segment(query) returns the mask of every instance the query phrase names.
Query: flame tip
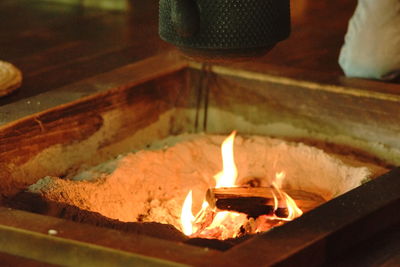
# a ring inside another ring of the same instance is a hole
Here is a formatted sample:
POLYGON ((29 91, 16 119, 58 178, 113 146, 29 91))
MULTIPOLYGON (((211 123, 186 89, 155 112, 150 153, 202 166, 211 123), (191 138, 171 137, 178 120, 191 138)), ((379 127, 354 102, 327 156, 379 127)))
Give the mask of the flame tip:
MULTIPOLYGON (((209 207, 208 202, 204 200, 200 211, 194 216, 192 212, 193 196, 192 190, 189 190, 182 207, 181 218, 181 224, 183 233, 188 236, 197 236, 209 238, 216 237, 217 233, 219 239, 225 239, 231 237, 236 237, 235 226, 245 225, 246 222, 242 220, 244 214, 230 211, 222 211, 214 210, 209 207), (209 212, 213 212, 211 221, 204 227, 204 222, 210 218, 209 212)), ((286 175, 285 171, 275 172, 275 176, 271 184, 273 189, 272 194, 274 201, 274 205, 273 216, 268 215, 269 220, 278 220, 280 225, 285 221, 290 221, 302 215, 303 213, 294 200, 281 188, 286 175), (282 203, 288 210, 288 217, 278 217, 276 213, 282 203)), ((228 187, 236 187, 237 169, 235 164, 233 148, 234 148, 234 141, 237 131, 233 130, 229 136, 224 140, 221 146, 222 160, 222 171, 218 173, 214 176, 216 183, 215 188, 228 187)), ((255 232, 266 231, 272 227, 267 223, 266 226, 260 225, 256 226, 255 232)))

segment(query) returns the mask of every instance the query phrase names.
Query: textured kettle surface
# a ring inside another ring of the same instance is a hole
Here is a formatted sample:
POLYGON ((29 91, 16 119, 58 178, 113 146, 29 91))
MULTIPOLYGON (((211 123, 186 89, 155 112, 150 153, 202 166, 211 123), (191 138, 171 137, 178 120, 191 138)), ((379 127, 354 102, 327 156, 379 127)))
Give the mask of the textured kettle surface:
POLYGON ((179 0, 160 0, 160 9, 159 32, 162 39, 179 47, 185 48, 198 49, 238 50, 243 49, 269 47, 288 37, 290 30, 290 0, 284 0, 179 0), (180 25, 183 23, 187 25, 180 25))

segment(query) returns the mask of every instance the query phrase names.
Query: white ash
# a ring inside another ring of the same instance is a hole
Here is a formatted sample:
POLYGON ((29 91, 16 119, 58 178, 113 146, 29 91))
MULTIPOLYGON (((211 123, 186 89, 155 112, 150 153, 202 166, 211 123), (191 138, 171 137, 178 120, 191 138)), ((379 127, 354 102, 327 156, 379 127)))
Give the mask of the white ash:
MULTIPOLYGON (((98 212, 107 217, 124 221, 135 221, 169 223, 180 229, 179 218, 183 202, 189 190, 193 190, 194 204, 193 213, 199 210, 207 189, 216 185, 213 176, 222 169, 220 146, 226 136, 214 135, 181 135, 158 142, 148 150, 132 152, 78 174, 72 179, 63 179, 55 177, 45 177, 29 187, 28 191, 40 194, 49 200, 66 203, 90 211, 98 212)), ((367 178, 374 174, 368 167, 359 167, 360 161, 353 166, 317 148, 300 143, 293 143, 282 140, 259 136, 245 137, 238 136, 235 141, 234 154, 239 173, 238 184, 244 183, 254 177, 259 178, 260 186, 269 186, 276 172, 286 171, 286 177, 283 187, 316 193, 327 200, 344 193, 358 186, 367 178)))

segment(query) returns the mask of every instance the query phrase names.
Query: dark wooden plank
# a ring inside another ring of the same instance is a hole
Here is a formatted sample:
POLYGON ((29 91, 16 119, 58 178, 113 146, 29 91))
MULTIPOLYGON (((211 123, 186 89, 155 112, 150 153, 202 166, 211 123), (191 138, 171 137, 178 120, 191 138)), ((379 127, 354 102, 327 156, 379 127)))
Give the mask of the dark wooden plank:
MULTIPOLYGON (((9 97, 0 104, 8 103, 42 92, 109 69, 126 64, 127 60, 135 61, 152 54, 157 53, 171 46, 160 40, 157 33, 157 1, 141 1, 135 2, 129 12, 108 12, 73 6, 65 6, 61 4, 49 4, 44 1, 4 1, 2 14, 8 18, 7 27, 0 29, 0 35, 11 36, 0 41, 0 49, 3 59, 12 59, 23 71, 26 77, 25 84, 18 95, 9 97), (121 51, 121 54, 126 53, 126 59, 106 66, 113 51, 121 51), (79 65, 75 63, 81 60, 87 65, 79 72, 79 65), (27 23, 25 18, 29 19, 33 23, 27 23), (22 15, 14 16, 15 11, 22 15), (33 75, 40 75, 35 78, 29 78, 33 75), (46 82, 49 77, 55 80, 46 82), (103 56, 109 52, 108 58, 103 56), (99 69, 98 64, 104 65, 99 69), (99 55, 98 59, 94 58, 99 55)), ((337 57, 347 25, 348 19, 351 15, 355 5, 355 1, 343 0, 339 2, 321 1, 317 3, 307 0, 292 2, 293 24, 293 32, 290 38, 276 47, 271 53, 264 58, 256 61, 267 69, 268 65, 283 66, 289 66, 303 70, 315 70, 333 73, 337 75, 341 73, 337 63, 337 57), (335 20, 331 19, 330 14, 335 14, 335 20)))
POLYGON ((18 101, 14 103, 6 105, 0 107, 0 112, 3 116, 0 119, 0 125, 4 125, 9 123, 16 122, 21 119, 25 119, 34 114, 51 112, 50 110, 66 104, 75 104, 72 103, 80 100, 85 101, 88 96, 96 97, 95 95, 111 89, 115 87, 123 90, 129 87, 133 87, 143 82, 149 81, 165 75, 173 74, 182 70, 188 67, 188 62, 182 59, 182 57, 174 53, 167 53, 154 56, 141 61, 126 65, 108 72, 104 73, 61 87, 55 89, 34 97, 29 98, 30 103, 23 101, 18 101))
POLYGON ((0 14, 3 19, 8 22, 12 22, 12 24, 6 23, 1 23, 0 28, 1 36, 5 38, 6 34, 10 37, 22 35, 27 32, 37 29, 45 28, 49 25, 56 25, 60 26, 69 22, 75 18, 80 17, 88 17, 100 15, 105 13, 105 11, 94 9, 83 10, 79 5, 67 5, 53 1, 37 1, 18 0, 14 1, 0 1, 0 14))
MULTIPOLYGON (((255 237, 240 244, 214 259, 216 265, 243 266, 263 265, 274 266, 319 266, 327 262, 332 262, 335 258, 344 253, 349 249, 367 240, 380 232, 400 224, 400 214, 397 209, 400 204, 400 169, 398 168, 343 195, 328 202, 297 219, 271 231, 255 237)), ((394 252, 398 251, 395 247, 394 252)))
MULTIPOLYGON (((25 253, 31 257, 36 257, 45 253, 53 253, 57 255, 68 253, 76 247, 79 247, 100 257, 111 255, 109 251, 103 251, 102 247, 120 250, 123 252, 134 253, 140 257, 154 257, 154 262, 164 259, 186 264, 203 262, 205 258, 220 254, 220 252, 201 248, 151 237, 144 235, 123 232, 105 228, 97 227, 86 224, 81 224, 66 220, 0 207, 0 231, 5 234, 15 238, 9 241, 10 245, 25 241, 26 243, 20 248, 31 247, 33 251, 14 250, 15 254, 22 255, 25 253), (57 230, 57 235, 48 235, 50 229, 57 230), (97 245, 101 247, 96 247, 92 245, 97 245)), ((4 247, 5 243, 0 241, 0 249, 3 251, 8 249, 4 247)), ((89 255, 78 254, 75 257, 86 259, 89 255)), ((64 257, 64 261, 70 260, 64 257)))
MULTIPOLYGON (((164 44, 158 39, 156 26, 157 10, 157 1, 136 1, 130 13, 115 15, 111 18, 91 16, 88 9, 80 10, 71 8, 67 13, 64 8, 65 15, 59 7, 43 6, 48 4, 43 1, 13 0, 1 0, 0 5, 0 12, 3 23, 0 27, 0 35, 8 36, 15 41, 0 41, 0 58, 18 60, 25 72, 23 73, 29 78, 17 97, 7 98, 1 103, 5 104, 22 99, 27 96, 53 89, 58 86, 71 83, 79 79, 105 71, 113 53, 120 51, 116 59, 109 68, 125 63, 123 56, 128 47, 136 48, 126 57, 130 60, 139 60, 148 55, 147 53, 142 54, 142 47, 153 46, 155 53, 170 46, 164 44), (79 60, 84 62, 84 74, 79 73, 79 60), (95 69, 100 62, 104 65, 97 73, 90 68, 95 69), (101 43, 94 49, 92 54, 89 46, 95 43, 101 43), (40 2, 42 7, 30 8, 40 2), (115 45, 122 40, 118 36, 124 40, 122 46, 115 45), (105 22, 107 30, 100 30, 105 22), (135 45, 130 45, 129 40, 135 40, 135 45), (99 31, 89 31, 97 28, 93 25, 99 26, 99 31), (74 23, 76 17, 81 23, 74 23), (92 21, 85 27, 85 21, 92 21), (78 54, 81 49, 83 58, 78 54), (47 77, 51 77, 47 86, 47 77), (126 40, 127 47, 123 48, 126 40)), ((280 44, 264 58, 257 60, 260 68, 283 76, 292 75, 308 80, 319 81, 370 89, 374 91, 398 94, 398 87, 390 85, 340 77, 341 71, 336 61, 348 22, 357 1, 350 0, 328 1, 301 0, 303 1, 292 1, 293 25, 293 35, 286 41, 280 44), (325 77, 324 72, 331 74, 325 77)), ((396 116, 389 116, 387 122, 397 125, 396 116)), ((374 111, 366 113, 374 117, 381 110, 377 107, 374 111)), ((362 113, 365 111, 353 109, 350 110, 362 113)), ((152 53, 151 48, 147 52, 152 53)))
POLYGON ((153 33, 153 41, 157 35, 157 16, 146 9, 142 9, 140 13, 136 8, 131 12, 114 12, 100 11, 96 9, 84 8, 79 6, 58 4, 55 8, 51 8, 54 4, 49 7, 41 1, 30 2, 36 3, 32 9, 29 4, 23 7, 16 3, 13 7, 20 9, 27 14, 22 17, 12 15, 12 9, 8 13, 6 9, 5 14, 10 16, 10 22, 7 28, 0 30, 0 36, 2 36, 0 43, 0 47, 3 47, 3 58, 12 60, 46 50, 58 45, 62 45, 64 42, 83 41, 88 41, 94 45, 98 42, 105 47, 114 44, 127 44, 134 40, 141 42, 146 42, 147 38, 142 38, 141 34, 153 33), (35 22, 26 27, 18 28, 18 23, 26 25, 25 17, 35 22), (144 22, 146 25, 142 28, 133 26, 144 22), (49 20, 45 19, 49 16, 49 20))
POLYGON ((338 266, 357 266, 361 267, 370 266, 398 266, 400 263, 400 223, 382 232, 377 234, 364 242, 350 249, 327 265, 331 267, 338 266))
MULTIPOLYGON (((60 171, 63 167, 50 170, 41 169, 31 170, 21 176, 16 169, 33 159, 45 149, 55 145, 69 146, 89 139, 105 125, 104 118, 112 111, 113 122, 120 121, 116 125, 118 129, 108 128, 107 132, 102 135, 102 140, 97 141, 95 146, 88 147, 87 155, 90 155, 89 150, 96 149, 91 153, 96 153, 114 142, 118 142, 157 121, 162 114, 174 107, 187 103, 192 97, 187 96, 184 67, 186 63, 174 57, 160 56, 130 65, 71 85, 37 99, 32 108, 25 110, 25 116, 20 117, 16 114, 21 112, 16 105, 9 105, 10 109, 5 106, 0 112, 9 114, 9 124, 0 127, 0 164, 2 171, 0 175, 2 194, 10 190, 15 192, 32 183, 46 175, 64 175, 60 171), (40 102, 40 106, 47 107, 47 111, 40 113, 41 107, 35 112, 36 102, 40 102), (83 95, 90 95, 84 99, 79 99, 83 95), (40 176, 36 171, 41 172, 40 176)), ((174 129, 174 122, 153 134, 157 135, 161 132, 168 133, 174 129)), ((26 106, 26 102, 18 102, 21 109, 26 106)), ((74 157, 77 163, 83 160, 78 157, 74 157)), ((101 159, 97 154, 96 158, 101 159)))
POLYGON ((2 23, 3 27, 0 27, 0 45, 1 57, 6 60, 13 60, 19 57, 37 52, 52 46, 58 43, 65 42, 77 35, 83 35, 81 31, 77 31, 78 26, 88 24, 88 28, 93 26, 92 21, 96 21, 100 18, 105 16, 105 11, 93 11, 89 10, 85 12, 77 6, 46 3, 39 1, 27 1, 29 2, 16 3, 10 7, 2 9, 0 16, 3 20, 9 23, 2 23))
POLYGON ((55 266, 57 265, 53 265, 22 257, 12 255, 0 252, 0 263, 2 267, 50 267, 55 266))
MULTIPOLYGON (((7 36, 0 41, 0 50, 4 51, 3 59, 9 59, 22 70, 24 77, 24 84, 17 93, 6 98, 0 99, 0 105, 12 102, 56 88, 72 82, 104 72, 158 53, 169 46, 159 40, 157 32, 157 6, 154 2, 145 4, 140 3, 129 13, 118 12, 94 11, 81 7, 77 10, 66 6, 66 15, 61 13, 59 21, 46 20, 46 15, 42 21, 43 25, 37 25, 21 33, 16 26, 16 34, 11 36, 7 30, 0 30, 0 34, 7 36), (134 27, 142 24, 146 26, 134 27)), ((49 13, 56 17, 59 9, 43 8, 29 9, 15 3, 12 7, 21 9, 33 16, 38 16, 39 21, 42 13, 49 13)), ((11 16, 12 19, 18 21, 18 17, 11 16)))
POLYGON ((0 99, 0 105, 8 104, 11 100, 13 102, 48 91, 53 90, 57 88, 71 83, 80 80, 105 72, 109 71, 132 62, 142 60, 154 54, 154 47, 150 46, 140 47, 141 53, 137 53, 138 45, 134 45, 114 50, 103 50, 97 54, 86 57, 81 57, 47 69, 35 72, 32 76, 25 77, 23 84, 20 89, 13 94, 5 98, 0 99))

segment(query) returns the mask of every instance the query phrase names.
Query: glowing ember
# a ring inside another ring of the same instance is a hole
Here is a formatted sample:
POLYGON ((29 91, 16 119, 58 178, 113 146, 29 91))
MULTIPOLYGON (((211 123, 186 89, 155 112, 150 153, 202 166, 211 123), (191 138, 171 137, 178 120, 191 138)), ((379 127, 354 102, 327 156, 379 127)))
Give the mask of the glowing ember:
POLYGON ((209 225, 196 235, 196 237, 207 238, 215 238, 224 240, 225 239, 238 237, 239 232, 240 234, 240 229, 248 220, 246 215, 242 213, 239 213, 227 211, 220 211, 216 212, 215 216, 211 224, 209 225))
MULTIPOLYGON (((286 175, 285 172, 280 172, 275 175, 272 186, 277 193, 273 193, 274 201, 274 211, 272 216, 263 215, 256 218, 248 218, 246 214, 229 211, 220 211, 215 208, 211 208, 204 199, 201 209, 195 217, 192 213, 192 191, 189 192, 183 204, 181 215, 181 224, 184 234, 191 237, 212 238, 224 239, 237 237, 241 235, 261 232, 266 231, 275 226, 282 224, 282 221, 290 221, 302 215, 302 211, 297 206, 294 200, 286 193, 281 188, 286 175), (282 217, 276 216, 277 209, 282 207, 287 209, 287 217, 282 217)), ((214 176, 216 183, 215 188, 231 187, 235 187, 238 172, 234 159, 233 145, 236 131, 233 131, 229 137, 225 139, 221 147, 223 170, 214 176)))

